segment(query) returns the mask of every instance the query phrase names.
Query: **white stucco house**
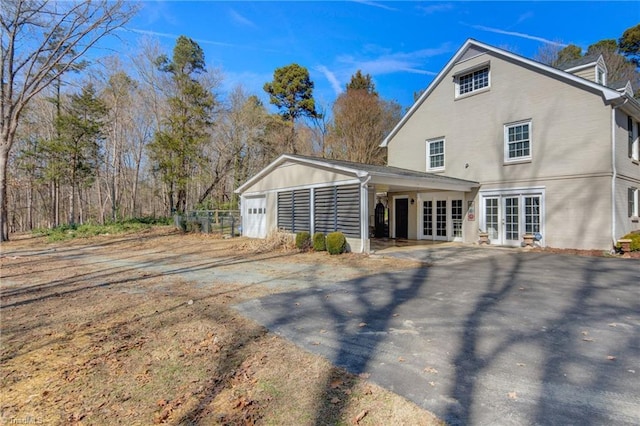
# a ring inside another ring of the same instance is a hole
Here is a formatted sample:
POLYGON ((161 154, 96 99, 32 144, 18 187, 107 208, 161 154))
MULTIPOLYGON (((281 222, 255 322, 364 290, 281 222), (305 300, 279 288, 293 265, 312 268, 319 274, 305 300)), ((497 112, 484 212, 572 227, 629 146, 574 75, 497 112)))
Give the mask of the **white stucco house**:
POLYGON ((520 246, 526 233, 536 235, 538 245, 560 248, 610 249, 620 237, 639 228, 640 150, 639 134, 640 106, 628 82, 608 82, 606 65, 601 56, 582 59, 560 70, 474 40, 467 40, 380 145, 387 148, 388 166, 375 166, 294 155, 283 155, 236 190, 241 196, 244 234, 260 238, 276 228, 292 231, 329 232, 336 230, 344 232, 353 251, 368 252, 373 235, 381 235, 374 213, 381 199, 387 209, 384 232, 391 238, 478 242, 479 231, 488 232, 492 244, 520 246))

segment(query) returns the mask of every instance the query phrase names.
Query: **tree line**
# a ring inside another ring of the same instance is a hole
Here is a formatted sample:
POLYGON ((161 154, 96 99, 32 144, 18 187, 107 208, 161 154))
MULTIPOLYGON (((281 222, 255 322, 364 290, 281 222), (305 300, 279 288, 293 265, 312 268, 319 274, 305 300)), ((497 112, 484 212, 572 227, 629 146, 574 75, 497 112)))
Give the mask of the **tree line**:
POLYGON ((3 32, 2 55, 2 103, 2 240, 7 240, 10 232, 91 222, 99 223, 149 215, 166 216, 192 209, 236 209, 239 203, 233 190, 280 155, 290 153, 377 164, 385 163, 384 153, 377 145, 400 117, 401 107, 395 102, 381 99, 370 76, 358 71, 332 106, 318 106, 313 95, 314 85, 306 68, 294 63, 274 70, 273 80, 264 84, 264 90, 278 112, 272 114, 256 93, 249 93, 241 84, 228 93, 221 93, 221 72, 207 66, 202 48, 191 38, 180 35, 171 53, 163 52, 154 40, 146 40, 126 64, 120 56, 102 57, 98 64, 84 61, 88 41, 95 43, 126 23, 136 11, 130 3, 96 2, 56 3, 28 0, 11 0, 1 14, 3 32))
MULTIPOLYGON (((293 63, 274 70, 273 81, 265 82, 263 90, 277 112, 273 114, 258 95, 239 85, 228 93, 221 93, 222 72, 207 66, 202 48, 191 38, 180 35, 171 52, 164 52, 154 40, 144 40, 126 62, 122 56, 108 56, 89 64, 86 53, 101 40, 125 25, 138 11, 134 2, 104 0, 69 2, 49 2, 45 0, 5 0, 0 13, 2 36, 0 174, 0 241, 7 241, 11 232, 92 222, 100 223, 150 215, 162 217, 192 209, 236 209, 239 203, 233 190, 284 152, 373 164, 385 164, 385 153, 378 145, 401 117, 402 109, 398 103, 381 98, 370 75, 357 71, 332 105, 319 105, 313 96, 314 84, 306 67, 293 63)), ((616 45, 614 53, 623 56, 625 63, 637 64, 640 26, 629 29, 616 45)), ((614 46, 609 42, 597 44, 608 52, 614 46)), ((569 51, 555 51, 554 61, 569 51)))

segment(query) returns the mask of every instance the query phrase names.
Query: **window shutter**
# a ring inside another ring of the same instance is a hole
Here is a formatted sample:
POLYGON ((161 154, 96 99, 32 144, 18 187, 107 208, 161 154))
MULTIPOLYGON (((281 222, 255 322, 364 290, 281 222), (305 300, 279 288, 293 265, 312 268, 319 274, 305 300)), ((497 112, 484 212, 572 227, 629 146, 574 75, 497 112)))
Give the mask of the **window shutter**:
POLYGON ((628 217, 632 217, 634 214, 635 194, 635 189, 633 188, 628 188, 628 217))

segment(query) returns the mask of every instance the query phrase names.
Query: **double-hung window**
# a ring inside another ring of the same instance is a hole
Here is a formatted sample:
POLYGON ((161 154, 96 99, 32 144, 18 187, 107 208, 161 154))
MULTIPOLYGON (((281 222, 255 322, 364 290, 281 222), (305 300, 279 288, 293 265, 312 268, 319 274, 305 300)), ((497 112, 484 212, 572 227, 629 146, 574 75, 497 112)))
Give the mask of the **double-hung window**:
POLYGON ((427 141, 427 171, 439 171, 444 170, 445 166, 445 139, 435 139, 427 141))
POLYGON ((632 118, 629 115, 627 124, 628 134, 628 156, 634 161, 640 161, 640 134, 640 123, 634 122, 632 118))
POLYGON ((638 188, 630 187, 628 190, 628 216, 632 218, 636 218, 640 215, 639 198, 640 197, 638 188))
POLYGON ((480 90, 489 87, 490 83, 490 74, 489 65, 484 67, 467 73, 461 74, 456 77, 456 85, 457 87, 456 96, 460 96, 480 90))
POLYGON ((505 158, 505 162, 527 160, 531 159, 532 142, 531 135, 531 122, 529 121, 505 125, 504 130, 504 135, 505 145, 504 150, 505 158))

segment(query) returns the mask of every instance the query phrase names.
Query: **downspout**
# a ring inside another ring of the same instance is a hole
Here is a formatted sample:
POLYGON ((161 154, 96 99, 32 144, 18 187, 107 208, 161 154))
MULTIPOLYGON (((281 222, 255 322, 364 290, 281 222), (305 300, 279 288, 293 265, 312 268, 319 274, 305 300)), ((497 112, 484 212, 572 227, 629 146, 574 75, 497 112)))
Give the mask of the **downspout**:
POLYGON ((361 218, 365 218, 361 222, 361 248, 360 253, 364 253, 368 251, 365 250, 365 245, 369 238, 369 223, 368 200, 368 184, 372 177, 369 174, 361 184, 361 218))
POLYGON ((611 215, 611 236, 614 248, 617 242, 616 233, 616 181, 617 177, 616 158, 616 122, 615 118, 616 109, 626 104, 628 100, 625 98, 621 104, 613 106, 611 113, 611 133, 612 155, 612 170, 611 193, 611 200, 612 204, 611 215))

